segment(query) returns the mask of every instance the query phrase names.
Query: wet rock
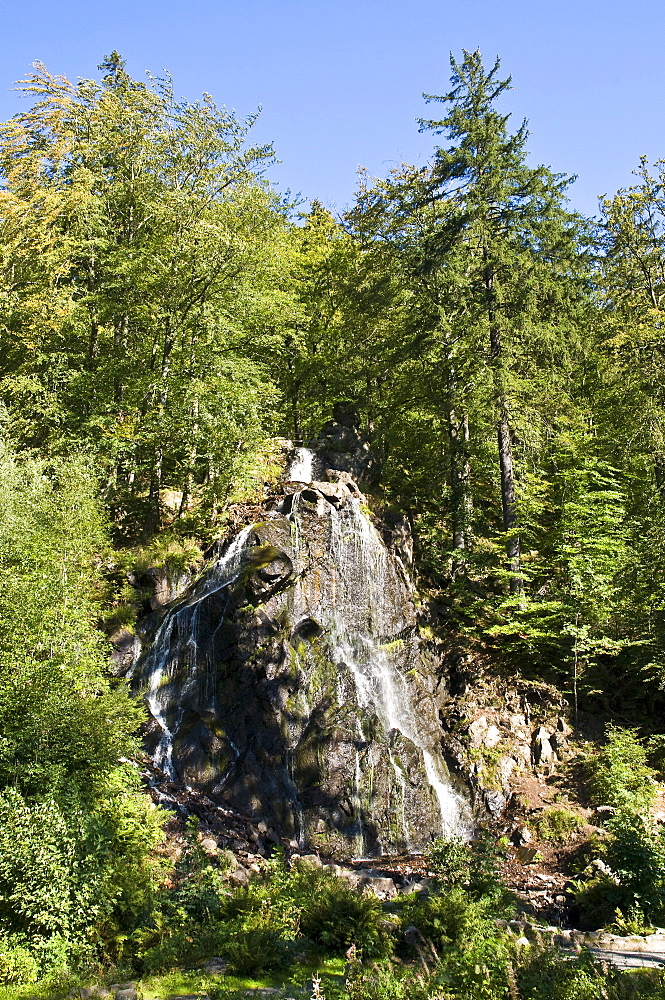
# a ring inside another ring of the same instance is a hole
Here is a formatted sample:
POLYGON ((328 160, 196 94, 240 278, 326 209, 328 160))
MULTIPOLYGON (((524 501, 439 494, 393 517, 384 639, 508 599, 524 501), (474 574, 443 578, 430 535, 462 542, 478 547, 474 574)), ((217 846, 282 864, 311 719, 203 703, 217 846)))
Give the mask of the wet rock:
POLYGON ((441 731, 437 715, 437 676, 421 650, 411 588, 402 564, 388 552, 373 525, 350 495, 350 474, 338 468, 339 480, 293 492, 288 510, 243 530, 165 617, 139 628, 145 652, 134 673, 136 688, 147 692, 154 719, 146 734, 146 746, 158 765, 170 767, 169 778, 248 818, 238 845, 259 836, 263 850, 267 842, 303 844, 330 857, 425 847, 442 826, 438 804, 430 786, 423 750, 428 750, 443 781, 447 772, 439 751, 441 731), (349 492, 349 501, 338 508, 323 496, 339 495, 342 487, 349 492))

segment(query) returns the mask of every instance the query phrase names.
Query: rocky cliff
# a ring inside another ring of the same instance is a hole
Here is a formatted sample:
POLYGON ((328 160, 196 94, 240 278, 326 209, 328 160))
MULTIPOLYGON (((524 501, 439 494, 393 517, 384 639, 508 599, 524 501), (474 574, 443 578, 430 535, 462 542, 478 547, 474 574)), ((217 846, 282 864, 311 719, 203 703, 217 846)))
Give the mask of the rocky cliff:
POLYGON ((440 753, 440 732, 435 701, 435 679, 420 655, 411 585, 402 561, 387 550, 363 507, 362 496, 348 471, 328 467, 318 482, 293 484, 265 519, 242 530, 194 583, 163 615, 158 626, 154 618, 143 625, 141 640, 143 651, 134 669, 134 682, 143 688, 153 719, 146 739, 156 765, 173 780, 201 791, 215 801, 263 821, 277 834, 333 854, 375 854, 391 850, 420 848, 440 832, 468 834, 472 824, 464 796, 453 788, 440 753))

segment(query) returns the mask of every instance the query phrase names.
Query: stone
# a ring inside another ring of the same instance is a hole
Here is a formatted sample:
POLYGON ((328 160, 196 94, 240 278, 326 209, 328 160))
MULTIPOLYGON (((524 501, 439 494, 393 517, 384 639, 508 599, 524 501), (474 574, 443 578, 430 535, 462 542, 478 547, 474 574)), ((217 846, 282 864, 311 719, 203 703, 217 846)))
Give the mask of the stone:
POLYGON ((484 798, 485 804, 490 813, 495 820, 499 818, 505 809, 507 804, 507 799, 503 792, 493 789, 484 791, 484 798))
POLYGON ((557 731, 564 737, 570 736, 574 730, 570 727, 567 723, 563 717, 558 717, 557 722, 557 731))
MULTIPOLYGON (((320 490, 310 487, 290 493, 290 504, 247 527, 204 569, 181 600, 164 613, 136 625, 144 653, 132 679, 137 690, 149 691, 163 718, 173 720, 171 760, 179 780, 215 805, 252 820, 243 824, 243 839, 255 824, 265 851, 269 840, 299 850, 297 840, 329 857, 343 858, 362 851, 365 856, 425 848, 440 829, 439 805, 429 783, 422 750, 433 748, 437 773, 445 780, 445 763, 438 750, 441 738, 435 657, 420 639, 414 597, 403 563, 387 550, 375 527, 355 500, 336 509, 320 490), (359 698, 358 669, 366 659, 389 644, 390 664, 401 680, 373 687, 367 699, 359 698), (384 727, 386 694, 391 695, 401 726, 384 727), (160 684, 160 667, 168 656, 169 684, 160 684)), ((326 430, 326 453, 360 460, 367 452, 355 429, 338 424, 326 430)), ((353 472, 327 461, 321 452, 319 467, 338 471, 339 482, 319 483, 329 497, 350 489, 353 472)), ((146 752, 163 749, 164 729, 156 721, 145 730, 146 752)))
POLYGON ((546 729, 542 726, 532 734, 532 755, 533 763, 537 766, 551 762, 555 756, 550 740, 550 735, 546 729))
POLYGON ((219 957, 210 957, 202 966, 202 970, 209 975, 221 975, 225 973, 227 968, 227 962, 223 959, 219 957))
POLYGON ((411 947, 416 947, 422 940, 422 934, 416 926, 412 925, 408 925, 404 930, 404 941, 411 947))
POLYGON ((531 843, 533 839, 533 835, 527 826, 521 826, 515 830, 511 838, 513 843, 519 846, 525 846, 531 843))
POLYGON ((509 727, 512 732, 525 738, 527 733, 527 723, 524 714, 514 714, 509 717, 509 727))
POLYGON ((429 891, 426 883, 422 881, 407 881, 398 889, 398 893, 408 895, 414 893, 425 895, 429 891))
POLYGON ((238 886, 248 886, 250 882, 250 874, 243 868, 239 868, 227 875, 229 882, 238 886))
POLYGON ((307 868, 323 868, 323 863, 317 855, 313 854, 301 855, 297 860, 298 867, 307 868))
POLYGON ((200 843, 201 848, 208 854, 217 854, 217 842, 212 838, 204 838, 200 843))
POLYGON ((359 885, 370 890, 378 899, 386 899, 394 897, 397 893, 396 887, 393 879, 389 877, 373 876, 362 876, 359 881, 359 885))
POLYGON ((471 723, 468 728, 469 741, 473 747, 480 747, 483 743, 486 732, 488 728, 488 722, 486 716, 482 715, 471 723))
POLYGON ((132 988, 122 989, 117 991, 115 995, 115 1000, 137 1000, 137 992, 135 988, 131 987, 132 988))
POLYGON ((496 774, 501 783, 504 793, 510 790, 510 780, 513 773, 518 766, 517 761, 512 757, 506 756, 499 759, 496 768, 496 774))
POLYGON ((492 748, 496 746, 501 740, 501 734, 499 729, 494 725, 490 725, 485 732, 482 738, 482 742, 485 747, 492 748))

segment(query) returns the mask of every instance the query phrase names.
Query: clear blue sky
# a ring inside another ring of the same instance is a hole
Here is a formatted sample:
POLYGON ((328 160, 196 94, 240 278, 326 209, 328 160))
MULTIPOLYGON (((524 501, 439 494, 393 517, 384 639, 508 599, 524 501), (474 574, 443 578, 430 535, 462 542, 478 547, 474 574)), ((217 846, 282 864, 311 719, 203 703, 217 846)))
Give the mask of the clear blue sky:
POLYGON ((261 104, 264 112, 254 131, 257 139, 273 141, 281 162, 270 174, 275 182, 341 211, 352 199, 359 165, 380 176, 400 162, 424 162, 432 151, 433 137, 418 134, 414 118, 428 114, 421 92, 442 93, 448 88, 450 51, 480 48, 488 65, 498 53, 515 87, 504 103, 516 128, 523 116, 529 119, 531 160, 580 177, 570 193, 574 207, 593 215, 598 195, 628 184, 640 155, 665 158, 665 2, 657 0, 457 0, 222 0, 0 0, 0 118, 7 119, 23 105, 11 88, 36 59, 71 78, 97 75, 96 64, 115 47, 121 52, 133 77, 170 70, 178 94, 192 100, 207 90, 218 101, 245 115, 261 104))

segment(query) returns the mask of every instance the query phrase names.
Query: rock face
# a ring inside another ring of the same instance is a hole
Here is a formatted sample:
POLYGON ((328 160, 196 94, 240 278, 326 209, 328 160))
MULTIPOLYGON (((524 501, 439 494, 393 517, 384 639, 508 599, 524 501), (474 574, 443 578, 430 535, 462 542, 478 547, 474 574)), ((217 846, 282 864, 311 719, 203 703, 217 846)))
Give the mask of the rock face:
POLYGON ((332 482, 315 482, 289 496, 262 522, 246 528, 167 613, 155 634, 143 636, 145 651, 134 669, 134 681, 143 687, 153 719, 147 738, 156 765, 168 775, 249 816, 262 817, 279 835, 333 854, 376 854, 386 851, 421 847, 441 832, 469 834, 472 826, 465 798, 453 788, 441 756, 435 700, 435 680, 420 658, 410 583, 400 560, 389 553, 360 505, 357 487, 347 474, 332 482))

